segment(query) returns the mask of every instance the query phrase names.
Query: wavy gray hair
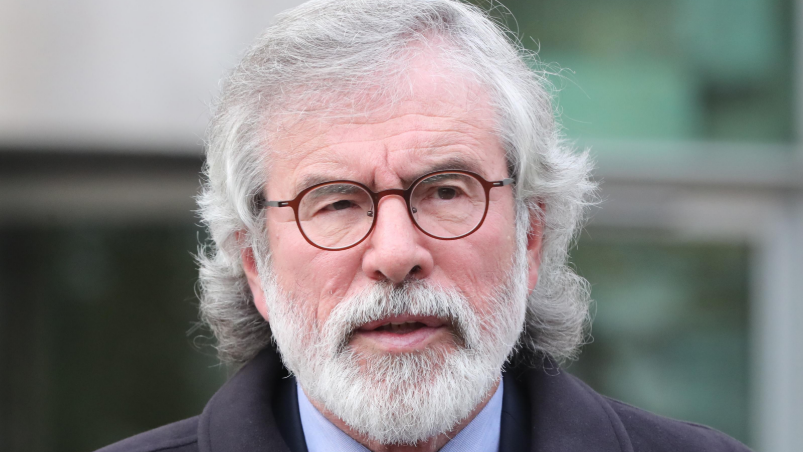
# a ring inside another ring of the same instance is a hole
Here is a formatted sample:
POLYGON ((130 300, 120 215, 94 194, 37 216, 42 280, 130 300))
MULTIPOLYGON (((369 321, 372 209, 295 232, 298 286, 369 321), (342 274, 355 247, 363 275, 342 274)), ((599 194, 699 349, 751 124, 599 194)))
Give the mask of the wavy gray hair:
POLYGON ((265 236, 264 217, 254 205, 255 196, 263 190, 271 150, 267 139, 281 114, 304 114, 302 106, 317 105, 312 114, 322 115, 321 105, 335 108, 392 98, 415 48, 435 49, 441 58, 438 62, 476 81, 489 92, 497 115, 498 134, 506 151, 510 173, 516 178, 517 220, 520 235, 529 233, 530 215, 537 215, 543 229, 540 273, 537 288, 529 295, 526 323, 519 342, 529 358, 548 355, 560 360, 574 357, 585 336, 590 302, 586 282, 568 267, 568 251, 596 185, 588 178, 591 167, 587 153, 577 154, 564 142, 554 116, 546 73, 540 70, 534 54, 525 50, 506 28, 477 7, 453 0, 314 0, 281 14, 253 45, 223 83, 215 114, 208 129, 204 188, 198 198, 200 215, 212 238, 199 252, 201 317, 216 336, 219 357, 226 362, 245 362, 272 341, 269 325, 255 309, 241 264, 240 251, 265 236))

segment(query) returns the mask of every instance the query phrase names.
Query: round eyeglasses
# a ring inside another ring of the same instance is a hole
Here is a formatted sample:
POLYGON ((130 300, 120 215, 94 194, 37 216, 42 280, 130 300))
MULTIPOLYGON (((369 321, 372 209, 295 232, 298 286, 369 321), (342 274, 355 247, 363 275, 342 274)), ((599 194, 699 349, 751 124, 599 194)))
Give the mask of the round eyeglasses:
POLYGON ((378 205, 382 197, 393 195, 401 196, 406 202, 408 213, 413 223, 425 234, 436 239, 451 240, 465 237, 476 231, 482 224, 486 216, 489 203, 489 193, 492 188, 513 184, 513 178, 490 182, 472 172, 460 170, 445 170, 427 174, 417 179, 406 190, 392 189, 374 192, 361 183, 345 180, 338 180, 314 185, 302 190, 293 200, 281 201, 258 200, 260 207, 290 207, 294 210, 296 222, 303 236, 311 245, 324 250, 344 250, 358 245, 371 233, 376 223, 378 205))

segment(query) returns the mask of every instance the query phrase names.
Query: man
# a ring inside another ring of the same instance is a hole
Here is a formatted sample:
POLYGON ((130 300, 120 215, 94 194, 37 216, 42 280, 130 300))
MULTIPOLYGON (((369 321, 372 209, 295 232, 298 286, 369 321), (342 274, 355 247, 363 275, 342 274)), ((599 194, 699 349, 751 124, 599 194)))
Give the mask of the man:
POLYGON ((543 76, 529 69, 527 54, 508 40, 505 31, 474 7, 452 0, 315 0, 283 14, 252 47, 227 80, 209 132, 205 189, 198 201, 215 246, 201 257, 202 315, 217 337, 220 357, 245 366, 213 397, 202 414, 110 446, 106 451, 438 451, 736 451, 745 447, 715 430, 655 416, 599 395, 558 367, 582 343, 588 308, 586 283, 567 267, 567 250, 593 189, 586 155, 572 153, 559 138, 543 76))

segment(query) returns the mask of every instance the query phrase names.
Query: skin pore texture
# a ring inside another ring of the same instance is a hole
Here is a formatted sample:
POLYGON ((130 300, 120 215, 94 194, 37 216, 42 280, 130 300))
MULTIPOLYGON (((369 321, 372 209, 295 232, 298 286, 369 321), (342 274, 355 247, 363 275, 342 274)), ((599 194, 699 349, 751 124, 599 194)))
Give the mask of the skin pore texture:
MULTIPOLYGON (((497 348, 501 363, 513 347, 523 322, 526 296, 537 283, 541 234, 536 221, 523 249, 517 243, 515 203, 511 186, 491 189, 488 213, 482 226, 475 233, 458 240, 440 240, 426 236, 410 220, 404 200, 397 196, 384 197, 377 208, 376 226, 370 236, 353 248, 340 251, 325 251, 312 246, 300 234, 291 208, 268 208, 266 245, 270 250, 270 263, 261 265, 259 250, 245 249, 241 255, 256 308, 271 323, 270 301, 265 296, 279 290, 284 300, 293 300, 292 315, 324 330, 328 322, 339 315, 338 306, 379 286, 391 288, 416 280, 450 299, 464 299, 478 325, 504 308, 519 331, 508 331, 497 348), (521 290, 505 291, 499 288, 513 287, 514 273, 519 273, 521 290), (500 306, 500 291, 513 300, 500 306), (516 252, 520 252, 520 273, 516 271, 516 252), (267 264, 273 272, 265 276, 267 264)), ((484 90, 451 71, 434 65, 435 57, 424 54, 415 59, 408 70, 409 93, 391 106, 343 120, 304 119, 290 124, 270 142, 273 151, 265 191, 270 200, 290 200, 311 183, 342 179, 361 182, 375 191, 406 187, 419 176, 435 170, 461 169, 475 172, 490 182, 508 177, 506 156, 495 130, 495 115, 484 90)), ((393 355, 429 353, 434 358, 455 354, 462 345, 457 325, 444 318, 411 313, 383 318, 356 327, 347 338, 347 347, 359 363, 393 355), (390 328, 389 323, 418 322, 414 329, 404 325, 390 328)), ((496 368, 473 410, 449 430, 411 444, 383 444, 355 430, 333 413, 298 379, 313 404, 333 424, 373 451, 438 450, 473 419, 489 401, 497 387, 501 368, 496 368)), ((465 333, 469 337, 491 334, 481 328, 465 333)), ((277 338, 283 356, 282 341, 277 338)))

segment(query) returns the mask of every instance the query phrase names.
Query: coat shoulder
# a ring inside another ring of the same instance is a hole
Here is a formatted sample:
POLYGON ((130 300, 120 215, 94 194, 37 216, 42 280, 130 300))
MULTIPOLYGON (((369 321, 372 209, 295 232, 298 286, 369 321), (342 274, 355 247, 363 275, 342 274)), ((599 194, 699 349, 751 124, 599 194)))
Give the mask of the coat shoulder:
POLYGON ((97 452, 198 452, 198 415, 191 418, 169 424, 128 438, 98 450, 97 452))
POLYGON ((631 441, 634 452, 725 452, 750 452, 750 449, 738 441, 719 431, 703 425, 666 418, 606 397, 607 401, 620 419, 631 441))

